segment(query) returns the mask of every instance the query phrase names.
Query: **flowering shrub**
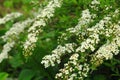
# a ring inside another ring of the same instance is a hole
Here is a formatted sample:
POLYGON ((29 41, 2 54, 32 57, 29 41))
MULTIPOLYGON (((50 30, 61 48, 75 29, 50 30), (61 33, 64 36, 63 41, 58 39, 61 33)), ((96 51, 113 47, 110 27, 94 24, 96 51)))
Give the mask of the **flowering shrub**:
MULTIPOLYGON (((120 66, 119 58, 115 58, 119 56, 120 44, 120 20, 119 22, 120 14, 120 6, 116 0, 110 0, 106 1, 100 0, 88 0, 90 1, 84 0, 85 1, 79 0, 52 0, 48 1, 43 1, 39 7, 35 7, 39 11, 32 12, 29 18, 22 19, 23 14, 16 12, 8 14, 4 17, 0 19, 0 25, 5 25, 12 21, 13 22, 8 31, 7 31, 1 36, 2 46, 0 57, 0 62, 3 67, 0 71, 4 71, 4 69, 5 65, 9 64, 11 70, 18 70, 8 77, 16 77, 20 80, 55 80, 53 79, 60 80, 97 80, 96 77, 100 77, 100 80, 113 80, 111 76, 116 76, 115 78, 119 79, 120 75, 120 69, 119 64, 120 66), (109 77, 104 76, 101 70, 101 74, 99 76, 99 67, 103 66, 110 67, 111 70, 114 74, 109 77), (91 76, 96 74, 96 69, 98 71, 96 76, 91 76), (15 22, 17 18, 19 22, 15 22), (19 76, 14 74, 19 73, 19 76), (28 74, 26 78, 25 74, 28 74), (21 22, 20 19, 18 19, 21 18, 21 22)), ((11 74, 9 70, 5 70, 7 73, 11 74)), ((34 4, 37 4, 36 0, 34 4)))

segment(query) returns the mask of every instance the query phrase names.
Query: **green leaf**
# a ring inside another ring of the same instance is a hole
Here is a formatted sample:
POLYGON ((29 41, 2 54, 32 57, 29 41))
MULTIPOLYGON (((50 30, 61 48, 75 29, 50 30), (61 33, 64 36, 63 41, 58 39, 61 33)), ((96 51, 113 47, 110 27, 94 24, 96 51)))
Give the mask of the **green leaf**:
POLYGON ((3 5, 6 7, 10 7, 8 8, 13 7, 13 2, 10 0, 6 0, 8 1, 5 1, 3 5))
POLYGON ((35 72, 33 70, 26 69, 22 70, 22 71, 19 76, 19 79, 17 80, 33 80, 31 79, 35 76, 35 72))
POLYGON ((13 56, 15 57, 13 57, 9 60, 11 65, 12 65, 13 68, 16 68, 22 65, 23 63, 23 62, 19 53, 15 55, 13 56))
POLYGON ((8 73, 2 72, 0 74, 0 80, 6 80, 7 76, 8 78, 8 73))

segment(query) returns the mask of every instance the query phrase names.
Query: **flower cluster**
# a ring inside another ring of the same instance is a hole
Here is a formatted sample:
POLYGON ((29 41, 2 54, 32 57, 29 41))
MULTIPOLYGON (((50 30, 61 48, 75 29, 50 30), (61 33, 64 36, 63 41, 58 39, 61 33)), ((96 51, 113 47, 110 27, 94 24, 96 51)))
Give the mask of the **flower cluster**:
POLYGON ((97 15, 95 13, 91 13, 90 10, 93 10, 94 12, 98 12, 98 9, 95 9, 99 6, 100 2, 96 0, 93 0, 89 6, 87 7, 90 9, 87 9, 83 10, 81 16, 78 20, 78 24, 74 27, 66 29, 66 33, 62 33, 62 34, 58 40, 58 43, 61 39, 66 40, 68 40, 70 36, 74 36, 72 35, 80 37, 80 39, 84 39, 84 36, 87 34, 86 29, 89 28, 89 24, 95 21, 95 18, 97 18, 97 15), (69 33, 69 37, 68 35, 69 33))
POLYGON ((43 58, 42 62, 41 63, 45 65, 45 69, 46 68, 50 66, 55 66, 55 63, 58 63, 58 65, 61 61, 61 56, 65 55, 65 54, 74 52, 74 47, 77 45, 74 43, 68 43, 66 44, 65 45, 65 46, 58 45, 57 48, 52 51, 53 54, 51 55, 47 55, 44 57, 43 58))
MULTIPOLYGON (((80 44, 82 45, 77 48, 76 49, 76 53, 80 53, 81 56, 83 52, 86 53, 86 50, 90 49, 93 52, 95 49, 95 44, 96 46, 99 42, 100 41, 101 41, 99 37, 99 35, 102 35, 100 34, 107 36, 105 37, 109 37, 112 35, 117 36, 117 40, 115 37, 113 40, 114 41, 110 43, 112 44, 107 45, 105 45, 109 43, 106 43, 104 46, 100 47, 100 49, 94 54, 93 55, 91 58, 92 58, 90 63, 85 57, 84 65, 85 64, 89 65, 88 66, 87 68, 86 66, 82 67, 86 70, 86 72, 81 70, 77 70, 78 71, 80 72, 76 72, 74 74, 76 73, 79 74, 79 78, 76 74, 75 78, 71 75, 69 75, 73 73, 74 72, 70 72, 73 66, 75 70, 76 71, 76 68, 75 68, 77 65, 81 65, 80 63, 80 59, 78 57, 78 61, 75 62, 76 58, 74 61, 71 61, 71 58, 70 59, 71 62, 72 64, 73 65, 69 64, 70 62, 66 63, 63 69, 60 69, 60 73, 57 74, 56 76, 57 76, 56 78, 61 80, 62 79, 66 79, 66 80, 70 78, 72 78, 69 80, 80 79, 78 80, 83 80, 85 76, 86 77, 87 77, 86 75, 88 74, 90 67, 90 65, 88 64, 96 65, 97 68, 98 62, 99 60, 99 64, 103 62, 104 58, 107 60, 112 58, 113 57, 113 53, 116 54, 120 53, 119 52, 118 47, 118 45, 120 45, 119 41, 119 37, 118 39, 120 32, 119 34, 120 30, 120 27, 117 25, 113 25, 111 21, 112 18, 115 18, 111 16, 113 15, 110 16, 110 14, 108 18, 108 16, 104 18, 102 19, 104 20, 100 20, 100 22, 96 24, 96 25, 92 27, 87 29, 87 30, 91 32, 88 33, 90 33, 89 37, 84 41, 80 44), (81 75, 78 73, 81 73, 83 72, 85 73, 81 75), (66 74, 67 71, 70 74, 66 74), (89 64, 87 63, 85 62, 89 62, 89 64), (110 36, 108 36, 109 34, 110 36), (78 64, 76 65, 74 64, 78 64)), ((117 14, 115 9, 114 16, 116 13, 116 17, 118 13, 117 14)))
POLYGON ((22 22, 18 22, 14 24, 10 30, 6 32, 4 36, 0 37, 5 41, 3 42, 6 42, 6 45, 5 43, 3 49, 0 55, 0 64, 2 60, 6 58, 8 58, 8 54, 15 45, 16 42, 17 44, 16 40, 19 39, 19 36, 21 32, 24 32, 24 30, 28 25, 29 27, 29 24, 33 21, 30 19, 28 19, 22 22))
MULTIPOLYGON (((74 45, 70 43, 67 44, 66 43, 64 47, 63 47, 59 45, 56 49, 52 51, 53 54, 52 55, 48 55, 44 57, 41 63, 45 65, 45 67, 48 67, 52 65, 53 67, 57 61, 58 65, 60 63, 60 59, 64 54, 68 52, 68 53, 72 53, 73 51, 74 46, 75 48, 75 43, 74 45)), ((87 9, 88 10, 84 10, 82 13, 82 18, 80 18, 78 24, 75 28, 70 28, 66 30, 70 32, 70 33, 74 33, 78 34, 80 32, 81 28, 81 26, 86 24, 90 22, 91 18, 91 16, 89 10, 87 9)), ((62 34, 61 38, 62 37, 63 37, 64 35, 64 38, 68 38, 66 37, 68 36, 65 37, 66 34, 62 34)))
MULTIPOLYGON (((47 5, 45 9, 43 9, 43 10, 40 14, 38 11, 37 16, 37 18, 35 15, 33 19, 31 19, 29 18, 21 22, 16 22, 18 23, 13 24, 12 28, 10 28, 10 30, 5 33, 6 34, 1 37, 4 41, 4 42, 8 42, 4 45, 2 52, 1 53, 1 61, 6 58, 8 57, 8 52, 14 47, 16 42, 19 38, 20 33, 25 31, 25 29, 30 27, 30 29, 27 31, 32 32, 36 31, 33 29, 37 29, 35 28, 40 26, 40 24, 44 26, 45 26, 46 17, 50 18, 51 17, 53 16, 55 6, 56 7, 60 7, 60 5, 62 4, 58 3, 62 1, 54 0, 56 1, 50 1, 48 5, 47 5), (30 26, 33 22, 33 26, 31 27, 30 26)), ((4 18, 0 19, 0 24, 4 24, 8 21, 12 20, 21 16, 22 14, 18 12, 13 12, 15 13, 7 14, 4 18)), ((34 34, 30 33, 29 35, 28 33, 28 38, 31 40, 29 41, 36 42, 36 39, 33 38, 36 36, 36 33, 34 34)), ((26 45, 24 47, 26 50, 26 45)), ((38 32, 36 30, 37 34, 38 32)))
MULTIPOLYGON (((13 25, 10 29, 10 30, 5 33, 6 34, 1 37, 4 41, 5 42, 7 43, 5 44, 4 45, 3 49, 0 55, 1 57, 1 61, 6 58, 8 58, 8 54, 13 47, 14 47, 16 42, 18 41, 20 33, 24 32, 26 28, 29 28, 28 33, 29 31, 28 37, 29 41, 27 41, 26 42, 23 46, 24 46, 25 50, 29 47, 26 46, 31 43, 28 42, 31 41, 29 42, 35 43, 37 40, 37 36, 41 29, 40 26, 44 26, 47 24, 45 23, 47 19, 45 18, 49 18, 48 19, 53 16, 55 8, 58 7, 60 7, 61 3, 61 0, 60 1, 56 0, 51 1, 53 0, 51 0, 47 6, 43 9, 41 13, 39 12, 36 13, 37 16, 35 16, 31 19, 29 18, 23 21, 19 22, 17 22, 14 24, 13 25), (32 27, 31 25, 32 23, 32 27)), ((0 24, 4 24, 8 21, 12 20, 21 16, 23 14, 16 12, 14 13, 12 13, 5 16, 4 18, 0 19, 0 24)), ((34 13, 33 14, 34 16, 34 13)))
POLYGON ((42 32, 42 27, 46 26, 46 22, 48 21, 48 18, 49 20, 52 16, 53 18, 54 12, 56 8, 61 6, 62 0, 51 0, 46 7, 42 10, 40 14, 38 15, 37 16, 34 21, 32 26, 29 28, 28 32, 28 36, 26 41, 23 46, 24 46, 24 56, 28 56, 32 55, 32 51, 35 49, 33 48, 37 45, 35 43, 37 42, 38 38, 37 36, 42 32))
POLYGON ((112 32, 113 32, 115 31, 111 29, 114 29, 108 25, 111 25, 112 24, 111 19, 111 18, 113 14, 116 15, 118 14, 118 10, 114 10, 116 11, 112 14, 110 15, 108 15, 101 20, 94 26, 90 28, 87 29, 87 31, 88 31, 90 35, 89 36, 86 40, 81 43, 81 46, 76 49, 76 53, 77 52, 81 51, 79 52, 85 52, 86 49, 91 49, 89 50, 94 51, 95 49, 95 45, 99 43, 100 39, 99 38, 100 35, 105 35, 103 36, 109 37, 109 34, 110 36, 112 32))
MULTIPOLYGON (((95 19, 97 16, 97 14, 94 14, 90 12, 92 10, 87 9, 82 11, 82 15, 80 19, 79 17, 79 21, 77 25, 77 26, 70 28, 66 29, 67 33, 63 33, 61 37, 60 35, 59 41, 59 43, 61 39, 68 41, 69 39, 69 37, 73 36, 77 36, 77 38, 75 42, 73 41, 76 45, 77 46, 73 47, 74 51, 70 52, 72 54, 67 63, 64 64, 64 68, 59 70, 60 72, 56 74, 55 78, 59 80, 84 80, 84 77, 88 77, 86 76, 88 75, 90 70, 94 70, 92 68, 93 65, 97 67, 99 65, 105 60, 112 59, 115 54, 116 56, 119 52, 118 46, 119 48, 120 46, 120 40, 119 42, 120 36, 120 28, 118 24, 112 22, 119 17, 119 9, 117 9, 113 12, 111 12, 103 17, 99 22, 94 25, 90 26, 89 25, 89 24, 94 23, 95 19), (99 45, 100 42, 102 45, 102 41, 103 37, 106 41, 104 45, 103 43, 103 46, 96 47, 99 45), (81 40, 79 41, 76 43, 77 40, 81 40), (71 36, 67 37, 69 36, 67 34, 71 35, 71 36), (113 39, 111 40, 110 38, 112 37, 113 39)), ((41 63, 44 64, 45 68, 49 67, 50 66, 55 66, 56 63, 60 64, 60 59, 63 54, 65 54, 66 47, 62 47, 61 45, 61 51, 57 50, 58 48, 58 46, 55 50, 55 54, 54 51, 52 55, 48 55, 44 57, 41 63)), ((95 11, 98 11, 100 2, 96 0, 93 0, 91 3, 90 8, 95 11), (96 6, 98 7, 95 7, 96 6)), ((105 7, 106 11, 107 10, 111 9, 113 7, 107 7, 108 9, 106 9, 106 6, 105 7)), ((116 21, 117 23, 117 20, 116 21)))
POLYGON ((28 19, 22 22, 18 22, 14 24, 13 25, 11 29, 10 27, 10 30, 6 32, 4 36, 2 36, 2 37, 4 41, 11 41, 17 38, 19 38, 19 34, 22 32, 24 32, 24 29, 29 26, 32 22, 34 20, 30 19, 28 19))
POLYGON ((79 54, 76 53, 72 55, 69 60, 68 63, 64 64, 64 66, 65 68, 58 70, 61 72, 56 74, 56 78, 60 80, 64 79, 67 80, 84 80, 83 76, 84 77, 88 77, 87 76, 89 69, 89 64, 85 63, 81 64, 79 64, 79 57, 78 59, 79 55, 79 54))
MULTIPOLYGON (((64 44, 66 45, 63 47, 59 45, 56 49, 52 51, 53 54, 52 55, 48 55, 44 57, 41 63, 45 65, 45 68, 51 66, 55 66, 56 61, 59 65, 61 57, 65 54, 67 53, 71 53, 74 51, 70 51, 73 50, 73 49, 77 44, 74 45, 70 43, 68 44, 64 44), (68 47, 66 46, 68 45, 68 47), (69 50, 70 48, 71 50, 69 50)), ((95 14, 90 14, 90 13, 89 9, 84 10, 82 11, 82 15, 80 19, 79 20, 78 24, 74 27, 72 28, 67 28, 69 29, 65 30, 71 34, 79 35, 81 35, 79 34, 84 35, 84 32, 80 30, 82 29, 86 29, 87 28, 89 23, 92 22, 95 16, 95 14)), ((63 33, 62 36, 59 37, 62 38, 66 40, 68 39, 67 34, 68 33, 63 33)))
POLYGON ((0 64, 4 59, 8 58, 8 53, 12 48, 14 46, 15 42, 14 41, 12 42, 7 42, 3 47, 3 49, 1 53, 0 54, 0 64))
POLYGON ((100 40, 99 37, 100 34, 104 34, 104 31, 107 30, 103 27, 106 26, 107 28, 107 23, 110 23, 110 17, 105 17, 104 19, 100 20, 100 22, 96 24, 96 25, 91 28, 86 29, 88 30, 90 34, 88 38, 80 44, 82 45, 76 49, 76 53, 77 52, 81 51, 79 52, 85 52, 85 50, 90 49, 92 51, 96 50, 95 49, 94 45, 95 46, 96 43, 97 45, 100 40), (91 35, 91 33, 92 33, 92 34, 91 35))
POLYGON ((112 28, 113 28, 110 33, 112 32, 115 36, 115 38, 111 41, 108 40, 106 44, 105 44, 101 47, 99 49, 94 55, 93 53, 91 60, 92 64, 98 66, 103 63, 103 59, 104 60, 112 59, 115 54, 116 56, 119 52, 119 49, 118 49, 120 46, 120 26, 117 24, 113 25, 112 24, 112 28))
POLYGON ((14 13, 7 14, 5 17, 1 18, 0 19, 0 24, 4 24, 9 21, 19 17, 23 15, 22 14, 18 12, 12 12, 14 13))
POLYGON ((94 18, 95 18, 95 14, 91 14, 89 10, 90 9, 87 9, 82 11, 82 15, 81 18, 78 19, 78 24, 74 27, 66 29, 66 31, 67 33, 64 33, 62 34, 58 40, 59 42, 61 39, 68 40, 69 36, 68 38, 67 34, 68 33, 74 35, 80 36, 84 36, 86 34, 84 33, 86 28, 88 28, 89 23, 93 22, 94 18))

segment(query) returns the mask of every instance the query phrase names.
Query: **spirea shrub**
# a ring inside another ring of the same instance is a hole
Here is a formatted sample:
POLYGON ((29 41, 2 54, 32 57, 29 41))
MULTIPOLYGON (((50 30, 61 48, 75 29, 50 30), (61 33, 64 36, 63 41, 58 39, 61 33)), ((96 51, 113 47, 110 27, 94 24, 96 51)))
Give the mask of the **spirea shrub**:
MULTIPOLYGON (((16 57, 13 56, 17 54, 19 54, 23 59, 22 65, 27 63, 27 65, 38 62, 40 63, 36 65, 40 67, 42 66, 43 71, 49 71, 49 66, 51 70, 53 70, 54 75, 44 74, 48 76, 55 77, 48 79, 65 80, 87 80, 94 71, 103 64, 109 64, 105 61, 112 61, 120 52, 120 18, 120 7, 116 0, 88 0, 90 1, 84 0, 50 0, 49 2, 45 1, 44 8, 43 6, 39 7, 37 12, 31 12, 32 17, 27 18, 21 21, 18 20, 18 22, 14 22, 12 26, 5 34, 1 36, 1 40, 3 40, 4 44, 0 54, 0 63, 4 62, 3 60, 5 59, 10 60, 16 57), (73 8, 72 10, 72 6, 65 10, 63 7, 67 7, 73 4, 73 8), (67 12, 63 19, 59 17, 61 15, 66 13, 64 12, 67 12), (46 44, 49 43, 53 43, 52 44, 51 48, 46 44), (37 62, 30 62, 31 60, 35 61, 37 60, 37 62), (34 56, 37 56, 37 59, 35 59, 34 60, 34 56), (70 20, 68 17, 65 16, 70 16, 71 18, 70 20), (45 37, 44 34, 49 35, 45 37), (41 42, 43 38, 43 45, 41 42), (40 46, 44 46, 45 47, 40 48, 40 46), (75 9, 75 6, 77 6, 77 9, 75 9), (56 67, 56 70, 52 69, 56 67), (67 23, 71 23, 69 24, 67 26, 67 23), (40 50, 42 52, 39 52, 39 48, 40 50), (66 24, 64 23, 66 20, 66 24), (44 45, 44 41, 46 41, 45 43, 44 45), (41 43, 41 45, 38 44, 41 43), (60 22, 61 19, 61 24, 60 22)), ((2 18, 0 18, 0 25, 4 25, 8 23, 6 22, 12 21, 16 21, 16 19, 21 17, 24 14, 16 12, 12 12, 14 13, 8 14, 2 18)), ((38 80, 43 80, 41 79, 35 79, 38 80)), ((31 80, 35 80, 33 79, 28 79, 31 80)))

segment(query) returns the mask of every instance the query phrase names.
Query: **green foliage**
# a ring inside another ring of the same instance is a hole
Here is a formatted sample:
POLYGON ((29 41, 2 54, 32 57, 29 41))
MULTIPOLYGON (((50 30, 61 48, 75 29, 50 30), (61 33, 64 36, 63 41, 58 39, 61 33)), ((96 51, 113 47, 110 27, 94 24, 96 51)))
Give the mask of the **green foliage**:
POLYGON ((15 68, 20 67, 23 63, 22 59, 21 58, 19 53, 17 54, 12 57, 11 57, 10 61, 9 61, 12 67, 15 68), (13 57, 14 57, 14 58, 13 59, 13 57))
POLYGON ((3 5, 6 7, 13 7, 13 2, 11 1, 5 1, 3 5))
POLYGON ((20 74, 18 79, 21 80, 31 80, 34 76, 35 75, 34 71, 25 69, 24 71, 24 68, 20 74))
POLYGON ((0 80, 6 80, 8 76, 8 73, 2 72, 0 72, 0 80))

